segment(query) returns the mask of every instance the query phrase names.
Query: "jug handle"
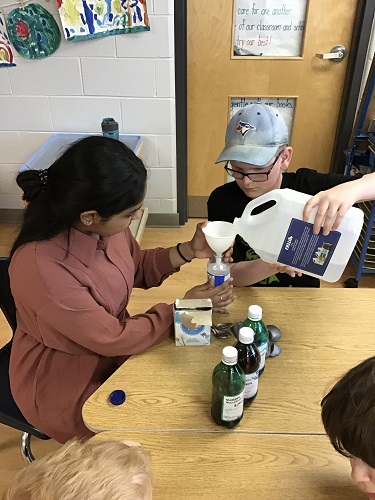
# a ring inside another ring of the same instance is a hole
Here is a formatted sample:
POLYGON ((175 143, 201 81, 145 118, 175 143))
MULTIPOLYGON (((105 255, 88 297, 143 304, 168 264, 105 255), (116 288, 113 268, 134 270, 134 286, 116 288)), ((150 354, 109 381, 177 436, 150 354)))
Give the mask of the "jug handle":
POLYGON ((246 206, 241 217, 242 220, 246 220, 250 217, 256 217, 259 219, 263 214, 267 213, 268 209, 258 214, 251 215, 251 212, 256 208, 270 201, 275 201, 276 204, 280 201, 281 189, 275 189, 261 196, 250 201, 246 206))
POLYGON ((255 208, 264 204, 270 201, 275 201, 277 206, 277 203, 280 199, 281 189, 276 189, 250 201, 245 208, 241 217, 239 218, 235 218, 233 222, 233 226, 236 233, 242 237, 243 237, 243 233, 242 229, 247 223, 249 219, 255 220, 261 223, 263 216, 265 219, 268 214, 268 210, 272 207, 260 213, 255 215, 251 215, 251 213, 255 208))

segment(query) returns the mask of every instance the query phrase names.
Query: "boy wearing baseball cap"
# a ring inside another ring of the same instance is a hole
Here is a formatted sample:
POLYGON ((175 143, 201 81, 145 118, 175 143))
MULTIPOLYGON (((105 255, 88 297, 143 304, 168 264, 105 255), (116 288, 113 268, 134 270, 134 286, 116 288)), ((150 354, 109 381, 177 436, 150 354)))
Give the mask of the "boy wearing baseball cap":
MULTIPOLYGON (((229 182, 215 189, 211 194, 208 201, 208 220, 233 222, 235 217, 240 217, 248 202, 274 189, 288 188, 311 195, 359 177, 361 174, 351 177, 333 173, 323 174, 311 169, 301 168, 291 174, 286 172, 292 157, 292 149, 289 145, 288 129, 281 114, 271 106, 260 104, 251 104, 239 110, 232 118, 227 127, 224 148, 215 163, 224 163, 224 167, 228 175, 234 178, 234 182, 229 182)), ((231 274, 234 286, 268 286, 287 287, 291 286, 304 287, 320 287, 319 279, 306 275, 294 278, 296 273, 284 266, 277 266, 262 261, 243 239, 237 235, 232 256, 234 261, 231 267, 231 274)))

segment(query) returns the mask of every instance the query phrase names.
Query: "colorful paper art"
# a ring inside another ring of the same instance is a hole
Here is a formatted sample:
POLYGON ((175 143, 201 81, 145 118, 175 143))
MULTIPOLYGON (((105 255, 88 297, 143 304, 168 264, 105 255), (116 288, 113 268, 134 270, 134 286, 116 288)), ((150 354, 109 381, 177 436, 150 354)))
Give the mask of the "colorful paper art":
POLYGON ((0 67, 4 67, 17 66, 14 62, 13 53, 10 43, 10 40, 7 32, 5 20, 4 16, 0 10, 0 67))
POLYGON ((61 34, 58 26, 52 15, 39 4, 31 3, 23 8, 17 8, 11 11, 7 19, 7 25, 10 39, 18 53, 25 58, 36 59, 46 57, 52 54, 59 46, 61 39, 61 34))
POLYGON ((146 31, 150 30, 147 12, 146 0, 56 0, 57 2, 65 37, 68 41, 85 39, 135 32, 146 31))

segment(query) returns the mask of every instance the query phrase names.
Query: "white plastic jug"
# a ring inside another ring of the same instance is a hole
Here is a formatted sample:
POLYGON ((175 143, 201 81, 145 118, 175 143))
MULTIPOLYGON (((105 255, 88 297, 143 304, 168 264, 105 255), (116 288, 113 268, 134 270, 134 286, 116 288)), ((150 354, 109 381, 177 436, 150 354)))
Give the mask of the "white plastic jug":
POLYGON ((351 255, 362 228, 364 215, 360 209, 352 207, 347 212, 338 229, 325 236, 320 232, 317 236, 312 232, 314 220, 317 208, 312 211, 308 222, 303 222, 303 211, 306 203, 312 196, 289 189, 276 189, 249 202, 240 218, 235 218, 233 224, 235 232, 241 236, 255 251, 263 260, 270 263, 279 262, 303 273, 312 276, 331 282, 339 280, 351 255))

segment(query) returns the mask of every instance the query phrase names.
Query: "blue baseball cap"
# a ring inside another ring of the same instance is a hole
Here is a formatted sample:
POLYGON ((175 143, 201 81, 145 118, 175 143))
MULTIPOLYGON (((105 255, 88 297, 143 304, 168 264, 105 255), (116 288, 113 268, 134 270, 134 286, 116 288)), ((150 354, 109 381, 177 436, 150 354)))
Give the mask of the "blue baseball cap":
POLYGON ((285 121, 279 111, 275 110, 272 106, 260 104, 251 104, 239 110, 235 114, 231 119, 227 127, 225 139, 225 146, 215 163, 227 161, 238 161, 247 163, 256 166, 262 167, 268 164, 276 154, 279 148, 289 143, 288 130, 285 121))

